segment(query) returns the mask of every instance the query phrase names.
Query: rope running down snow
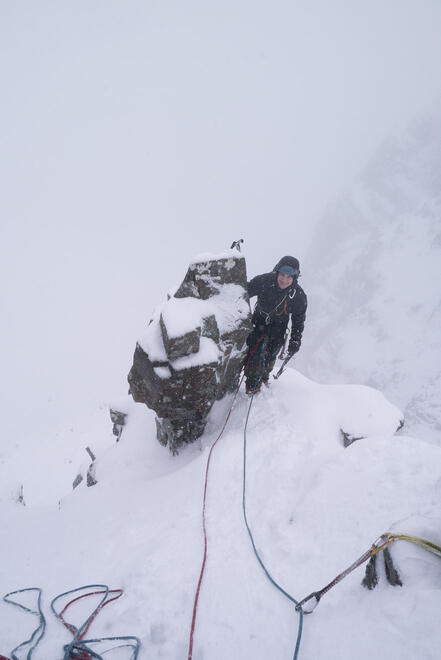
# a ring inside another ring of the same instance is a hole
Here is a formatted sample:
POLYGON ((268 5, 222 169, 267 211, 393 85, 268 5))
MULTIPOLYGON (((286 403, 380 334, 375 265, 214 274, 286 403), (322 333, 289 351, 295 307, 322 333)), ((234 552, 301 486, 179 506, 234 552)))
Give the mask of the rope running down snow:
POLYGON ((233 400, 221 430, 219 434, 210 449, 207 461, 205 475, 203 499, 202 522, 204 541, 204 550, 202 563, 194 601, 188 653, 188 660, 192 660, 193 652, 194 635, 197 613, 198 603, 207 557, 208 543, 206 525, 206 504, 208 481, 208 477, 209 469, 212 453, 217 443, 221 437, 225 429, 229 419, 241 385, 245 375, 244 373, 235 392, 233 400))
POLYGON ((215 446, 221 437, 226 427, 236 400, 238 392, 245 377, 246 371, 251 358, 257 350, 260 344, 264 339, 264 335, 258 339, 254 348, 249 353, 244 368, 244 372, 235 391, 233 399, 222 428, 219 434, 210 449, 207 461, 205 475, 203 499, 202 520, 204 543, 204 551, 200 574, 195 595, 194 601, 188 653, 188 660, 192 660, 193 650, 194 636, 199 596, 207 558, 208 543, 206 527, 206 519, 205 515, 209 468, 212 454, 215 446))
MULTIPOLYGON (((254 395, 252 395, 246 418, 244 429, 243 462, 243 493, 242 504, 244 520, 251 542, 255 555, 268 580, 287 598, 295 605, 297 610, 298 605, 298 601, 291 595, 281 587, 271 575, 266 567, 257 550, 251 529, 248 522, 246 510, 246 474, 247 452, 247 427, 254 395)), ((299 652, 300 645, 303 627, 303 612, 301 608, 299 610, 299 621, 297 637, 294 653, 293 660, 297 660, 299 652)))

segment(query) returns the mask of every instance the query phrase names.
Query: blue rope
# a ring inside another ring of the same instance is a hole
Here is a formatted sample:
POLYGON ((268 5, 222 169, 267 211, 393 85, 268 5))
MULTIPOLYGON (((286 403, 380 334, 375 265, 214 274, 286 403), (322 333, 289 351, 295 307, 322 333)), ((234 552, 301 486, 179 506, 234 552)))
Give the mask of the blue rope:
POLYGON ((69 660, 73 660, 75 658, 84 658, 84 652, 86 652, 93 658, 97 660, 103 660, 102 656, 96 653, 88 647, 89 644, 106 642, 111 641, 128 642, 123 644, 119 644, 116 646, 103 652, 103 654, 118 648, 132 648, 134 651, 129 660, 137 660, 141 646, 141 642, 138 637, 130 636, 120 636, 118 637, 109 637, 92 639, 82 640, 80 644, 75 643, 70 652, 69 660), (133 643, 128 643, 130 641, 133 643))
POLYGON ((3 598, 4 602, 11 604, 27 612, 39 617, 39 625, 33 632, 29 640, 24 641, 11 651, 11 656, 12 660, 19 660, 16 654, 16 652, 26 645, 30 644, 32 645, 26 656, 26 660, 31 660, 34 651, 45 634, 46 626, 46 621, 41 606, 41 602, 42 590, 39 588, 27 588, 7 593, 3 598), (16 601, 9 598, 11 595, 34 591, 38 592, 37 607, 39 607, 37 611, 29 608, 16 601))
POLYGON ((126 642, 130 640, 134 643, 119 644, 116 648, 128 647, 133 648, 133 653, 129 660, 137 660, 141 646, 141 642, 137 637, 129 636, 100 638, 84 640, 81 640, 81 635, 86 631, 88 626, 107 599, 110 590, 107 585, 97 584, 83 586, 60 594, 53 599, 51 603, 51 608, 56 617, 61 621, 61 617, 55 608, 55 603, 60 599, 64 597, 87 589, 100 590, 104 590, 104 595, 98 604, 89 616, 79 628, 70 623, 67 625, 74 630, 74 636, 72 642, 64 646, 64 653, 63 660, 70 660, 84 657, 84 653, 88 653, 93 658, 97 660, 103 660, 102 656, 90 649, 87 645, 93 643, 99 643, 109 641, 121 641, 126 642))
MULTIPOLYGON (((243 471, 243 491, 242 504, 244 520, 252 545, 256 557, 265 574, 271 583, 286 597, 294 604, 298 606, 298 601, 280 586, 270 574, 259 554, 256 547, 252 532, 248 523, 246 511, 246 467, 247 445, 247 427, 254 395, 253 395, 250 402, 246 418, 244 429, 243 471)), ((297 660, 300 646, 303 626, 303 612, 301 608, 299 611, 299 623, 296 643, 293 660, 297 660)))

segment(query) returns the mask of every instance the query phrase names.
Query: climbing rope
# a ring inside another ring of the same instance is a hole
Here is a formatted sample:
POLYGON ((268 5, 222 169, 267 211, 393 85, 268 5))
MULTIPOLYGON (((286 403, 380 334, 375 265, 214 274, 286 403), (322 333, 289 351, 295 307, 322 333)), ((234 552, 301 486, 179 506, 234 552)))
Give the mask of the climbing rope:
POLYGON ((413 543, 418 545, 424 549, 437 555, 441 557, 441 546, 438 545, 431 541, 426 540, 419 537, 414 536, 405 534, 388 534, 391 540, 391 541, 400 540, 405 540, 413 543))
MULTIPOLYGON (((72 660, 76 659, 87 660, 103 660, 101 655, 90 649, 89 645, 108 642, 121 642, 110 649, 106 649, 103 654, 111 650, 128 647, 134 650, 129 660, 136 660, 141 646, 140 640, 133 636, 125 636, 84 639, 93 621, 104 606, 121 597, 124 592, 120 589, 111 590, 106 585, 96 584, 77 588, 58 595, 51 601, 51 609, 57 618, 73 636, 72 642, 64 647, 64 653, 63 660, 72 660), (75 603, 90 596, 102 596, 98 604, 79 628, 65 620, 65 615, 68 609, 75 603), (58 612, 54 605, 63 597, 83 591, 90 588, 94 590, 87 593, 83 593, 72 599, 58 612)), ((34 651, 45 634, 46 622, 41 606, 42 588, 27 588, 8 593, 3 597, 4 601, 39 617, 39 624, 32 634, 30 639, 23 642, 11 651, 11 659, 0 654, 0 660, 20 660, 15 653, 27 645, 31 645, 26 656, 26 660, 31 660, 34 651), (12 599, 14 595, 33 591, 38 592, 38 610, 34 610, 12 599)))
MULTIPOLYGON (((45 634, 46 626, 46 621, 41 606, 41 602, 42 590, 39 588, 26 588, 7 593, 3 598, 4 601, 21 609, 31 614, 39 617, 39 623, 37 627, 33 632, 29 640, 24 641, 12 650, 11 655, 11 660, 20 660, 15 653, 27 645, 31 645, 26 656, 26 660, 31 660, 34 651, 45 634), (38 610, 34 610, 10 598, 12 596, 28 592, 38 592, 37 605, 38 610)), ((0 655, 0 659, 4 657, 0 655)))
MULTIPOLYGON (((92 660, 93 657, 97 660, 102 660, 102 656, 91 649, 89 644, 93 644, 117 641, 124 642, 113 647, 111 649, 128 647, 134 650, 129 660, 136 660, 138 656, 141 645, 140 641, 137 637, 129 636, 108 637, 89 639, 84 639, 92 623, 103 607, 120 598, 123 593, 122 589, 110 590, 107 585, 95 584, 77 588, 60 594, 53 599, 51 603, 51 608, 55 615, 60 621, 73 635, 73 639, 71 643, 64 646, 64 653, 63 660, 72 660, 75 658, 81 658, 81 660, 92 660), (98 604, 79 628, 67 622, 64 616, 68 609, 75 603, 90 596, 102 596, 98 604), (86 589, 94 589, 92 591, 79 595, 68 602, 61 611, 57 611, 55 604, 62 598, 82 591, 86 589), (110 598, 109 594, 117 594, 110 598)), ((107 653, 111 648, 103 652, 107 653)))
POLYGON ((299 606, 298 601, 278 584, 269 572, 258 552, 251 529, 249 525, 246 510, 246 476, 247 454, 247 428, 251 409, 254 397, 253 395, 250 402, 246 418, 244 429, 243 458, 243 490, 242 505, 244 521, 248 532, 255 556, 269 581, 287 598, 295 605, 299 612, 299 620, 297 636, 294 653, 293 660, 297 660, 299 652, 300 645, 303 627, 303 611, 299 606))
MULTIPOLYGON (((260 367, 262 374, 264 369, 264 358, 267 341, 267 337, 263 334, 257 341, 253 349, 249 352, 242 377, 236 390, 225 420, 220 432, 210 449, 206 465, 203 496, 202 517, 202 523, 204 543, 204 549, 202 563, 194 600, 188 652, 188 660, 192 660, 193 655, 194 635, 197 616, 198 602, 207 559, 208 549, 208 542, 206 526, 206 504, 209 470, 212 453, 217 443, 221 437, 225 429, 229 419, 241 385, 245 376, 248 365, 252 357, 258 349, 261 343, 260 367)), ((286 592, 275 582, 266 569, 256 550, 250 529, 247 524, 245 506, 245 500, 244 498, 243 503, 245 520, 256 555, 267 576, 274 585, 287 597, 295 604, 297 604, 296 600, 286 592)), ((303 617, 301 612, 300 617, 299 629, 294 658, 297 659, 302 629, 302 623, 303 617)), ((245 439, 246 437, 246 428, 251 407, 254 396, 254 394, 251 399, 246 420, 245 431, 245 439)), ((245 497, 245 480, 244 485, 243 497, 245 497)))
POLYGON ((243 381, 245 374, 243 374, 235 393, 230 407, 223 425, 219 434, 210 449, 208 456, 205 473, 202 514, 202 523, 204 542, 204 548, 202 564, 194 600, 188 652, 188 660, 192 660, 194 639, 194 634, 196 622, 199 597, 206 564, 208 548, 208 542, 206 526, 206 503, 208 483, 208 477, 211 458, 214 448, 221 437, 226 427, 236 400, 238 392, 243 381))
POLYGON ((263 349, 265 345, 266 337, 262 336, 257 341, 255 346, 249 353, 244 368, 244 372, 234 394, 233 400, 229 409, 223 425, 220 432, 211 447, 208 456, 205 473, 202 513, 202 523, 204 543, 204 549, 202 563, 194 600, 189 642, 188 655, 188 660, 192 660, 195 628, 196 622, 199 597, 206 564, 208 549, 208 540, 206 526, 206 503, 208 483, 209 468, 213 451, 217 443, 221 437, 226 427, 230 417, 240 388, 245 376, 248 365, 252 357, 263 340, 263 349))

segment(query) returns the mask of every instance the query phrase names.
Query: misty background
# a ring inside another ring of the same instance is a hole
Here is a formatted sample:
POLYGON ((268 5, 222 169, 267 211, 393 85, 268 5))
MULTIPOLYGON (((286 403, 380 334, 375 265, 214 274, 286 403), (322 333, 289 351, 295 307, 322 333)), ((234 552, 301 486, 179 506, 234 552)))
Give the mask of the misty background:
MULTIPOLYGON (((435 1, 290 1, 132 1, 20 2, 0 0, 1 279, 2 359, 1 409, 4 447, 28 443, 37 449, 43 438, 52 443, 58 428, 77 430, 79 421, 101 406, 127 391, 127 377, 135 344, 154 308, 184 276, 189 261, 200 252, 221 252, 235 239, 244 238, 249 276, 270 270, 282 254, 292 254, 308 265, 300 282, 308 294, 308 282, 320 278, 321 262, 308 258, 324 217, 330 253, 334 248, 330 204, 354 183, 387 137, 401 138, 408 124, 438 110, 441 96, 441 4, 435 1)), ((309 313, 305 336, 314 325, 314 313, 309 313)))

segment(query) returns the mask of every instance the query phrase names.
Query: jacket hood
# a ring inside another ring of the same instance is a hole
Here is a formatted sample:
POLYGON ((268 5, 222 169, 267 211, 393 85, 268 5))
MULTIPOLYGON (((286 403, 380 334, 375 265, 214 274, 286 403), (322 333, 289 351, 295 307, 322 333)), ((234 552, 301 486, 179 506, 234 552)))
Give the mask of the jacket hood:
POLYGON ((273 272, 278 272, 278 271, 282 266, 286 265, 291 267, 300 274, 300 268, 298 259, 292 256, 283 256, 275 266, 273 269, 273 272))

